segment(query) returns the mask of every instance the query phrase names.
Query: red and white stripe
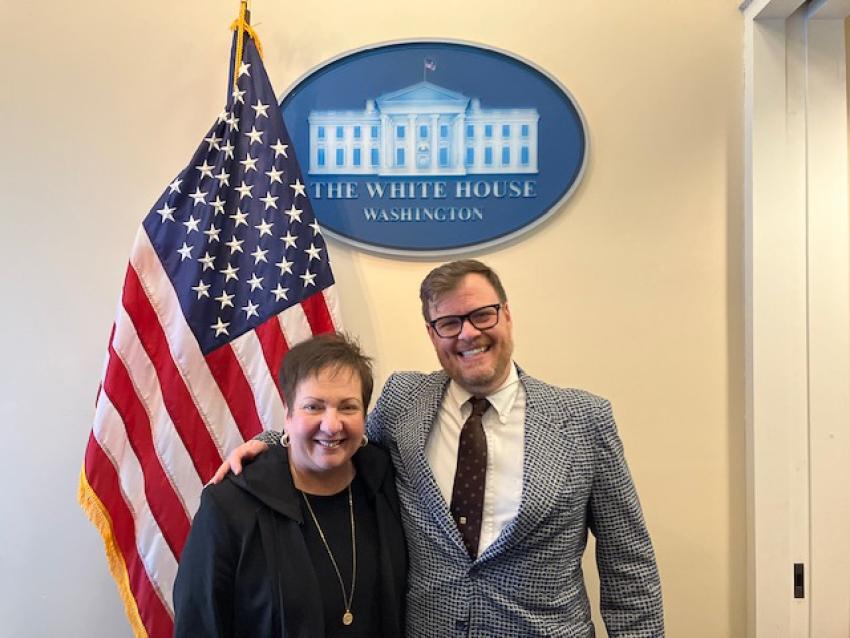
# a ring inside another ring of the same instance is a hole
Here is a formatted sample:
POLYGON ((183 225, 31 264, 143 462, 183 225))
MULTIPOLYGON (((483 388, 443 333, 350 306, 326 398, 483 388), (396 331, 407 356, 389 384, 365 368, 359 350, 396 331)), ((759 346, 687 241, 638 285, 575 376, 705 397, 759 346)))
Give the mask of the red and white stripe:
POLYGON ((174 290, 144 230, 140 229, 133 249, 107 355, 92 434, 87 448, 84 471, 88 482, 109 515, 113 539, 122 556, 132 593, 148 635, 154 638, 171 636, 173 625, 172 591, 178 560, 203 488, 230 449, 264 429, 281 429, 284 414, 283 403, 275 381, 282 358, 290 346, 314 334, 340 329, 338 303, 332 287, 267 320, 263 325, 204 356, 185 319, 174 290))

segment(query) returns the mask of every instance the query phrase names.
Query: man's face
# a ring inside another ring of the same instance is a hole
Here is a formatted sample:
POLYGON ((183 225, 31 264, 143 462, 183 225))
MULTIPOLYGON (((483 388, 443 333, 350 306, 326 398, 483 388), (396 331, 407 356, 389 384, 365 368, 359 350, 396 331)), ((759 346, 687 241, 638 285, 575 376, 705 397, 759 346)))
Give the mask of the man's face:
MULTIPOLYGON (((429 324, 427 330, 442 367, 455 382, 472 394, 482 396, 490 393, 498 388, 508 376, 513 347, 510 311, 505 303, 501 308, 497 325, 485 330, 479 330, 468 321, 464 321, 461 332, 456 337, 446 338, 440 337, 429 324)), ((467 274, 455 288, 429 304, 429 315, 432 320, 448 315, 464 315, 481 307, 499 303, 498 294, 484 276, 479 274, 467 274)))

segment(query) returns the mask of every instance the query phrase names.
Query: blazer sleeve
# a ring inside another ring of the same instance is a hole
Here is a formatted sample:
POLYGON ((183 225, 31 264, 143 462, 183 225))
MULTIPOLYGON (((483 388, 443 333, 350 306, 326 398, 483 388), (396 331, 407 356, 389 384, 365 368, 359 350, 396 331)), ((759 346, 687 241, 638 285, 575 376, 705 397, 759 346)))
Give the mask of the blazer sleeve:
POLYGON ((595 453, 594 474, 589 505, 589 526, 596 539, 596 559, 601 585, 601 613, 610 638, 659 638, 665 635, 660 582, 653 550, 638 498, 626 461, 609 402, 601 399, 595 410, 595 453))
POLYGON ((398 377, 398 373, 393 373, 387 380, 376 402, 374 407, 367 417, 366 426, 366 433, 370 441, 386 446, 388 442, 386 439, 387 430, 386 425, 391 417, 393 402, 392 398, 397 391, 396 389, 398 377))
POLYGON ((275 445, 280 443, 282 436, 282 432, 278 432, 273 430, 264 430, 252 438, 262 442, 269 446, 275 445))
POLYGON ((174 622, 174 638, 225 638, 233 635, 233 619, 232 615, 235 561, 232 551, 231 537, 224 515, 209 487, 202 492, 200 507, 194 518, 191 529, 181 555, 173 591, 175 615, 174 622))

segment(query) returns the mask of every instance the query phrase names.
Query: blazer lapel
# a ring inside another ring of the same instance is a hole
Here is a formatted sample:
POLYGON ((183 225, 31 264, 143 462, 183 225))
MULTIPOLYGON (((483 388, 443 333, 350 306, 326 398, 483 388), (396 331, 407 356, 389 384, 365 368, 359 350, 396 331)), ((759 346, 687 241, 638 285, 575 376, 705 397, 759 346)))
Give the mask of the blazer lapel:
POLYGON ((545 387, 521 372, 520 378, 526 391, 526 408, 524 441, 523 484, 521 502, 517 515, 478 559, 485 560, 519 543, 530 531, 534 529, 565 493, 565 484, 570 476, 576 443, 569 433, 571 415, 564 405, 547 396, 545 387))
POLYGON ((439 411, 449 380, 446 374, 441 372, 427 377, 420 391, 410 396, 407 410, 401 416, 398 423, 402 424, 396 434, 395 439, 402 462, 401 466, 406 472, 406 479, 416 493, 418 500, 431 515, 444 532, 446 538, 451 539, 463 553, 467 556, 463 540, 450 513, 449 508, 440 491, 425 453, 425 446, 431 429, 439 411))

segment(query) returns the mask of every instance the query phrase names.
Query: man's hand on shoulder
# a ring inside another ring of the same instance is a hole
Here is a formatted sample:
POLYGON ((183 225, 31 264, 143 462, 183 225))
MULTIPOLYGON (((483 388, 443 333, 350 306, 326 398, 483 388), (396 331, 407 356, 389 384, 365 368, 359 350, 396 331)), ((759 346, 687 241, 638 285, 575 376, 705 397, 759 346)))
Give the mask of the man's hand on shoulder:
POLYGON ((230 452, 230 453, 210 480, 209 483, 219 483, 226 475, 230 471, 237 475, 241 473, 242 469, 243 463, 251 460, 268 449, 268 444, 259 440, 253 439, 242 444, 230 452))

